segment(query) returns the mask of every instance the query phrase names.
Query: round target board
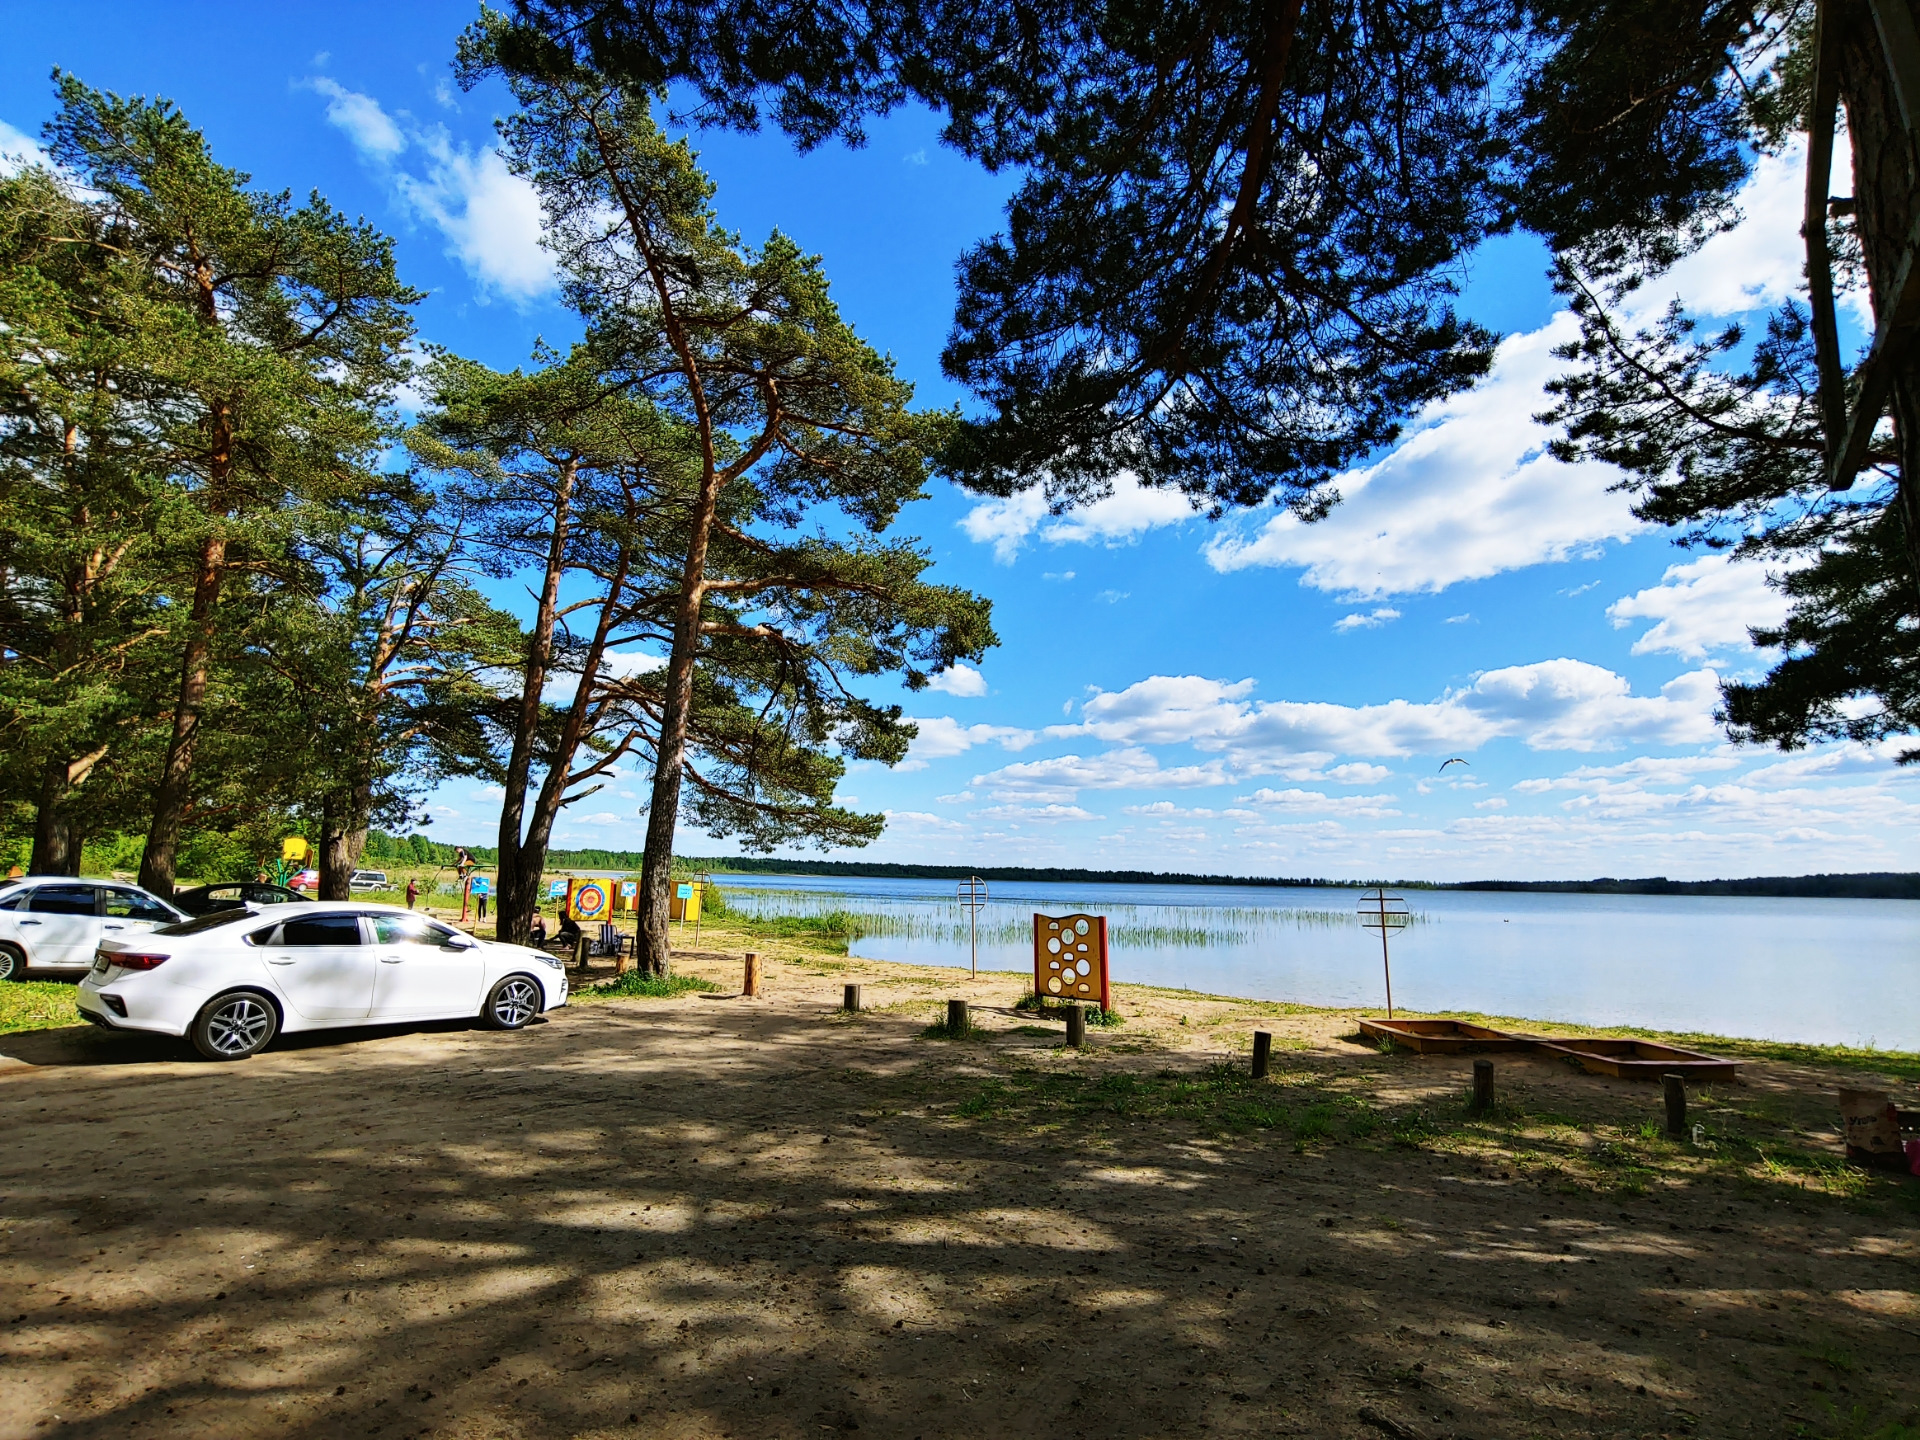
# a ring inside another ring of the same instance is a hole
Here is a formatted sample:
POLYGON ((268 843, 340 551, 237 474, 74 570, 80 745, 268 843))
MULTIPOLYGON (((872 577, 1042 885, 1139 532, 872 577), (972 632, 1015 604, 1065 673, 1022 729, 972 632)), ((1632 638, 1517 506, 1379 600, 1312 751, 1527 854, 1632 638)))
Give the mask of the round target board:
POLYGON ((569 908, 575 920, 585 920, 599 918, 605 913, 608 905, 608 895, 604 885, 593 881, 577 883, 572 889, 569 898, 569 908))
POLYGON ((1073 1000, 1096 1003, 1104 1010, 1110 1008, 1107 932, 1106 917, 1083 915, 1058 917, 1035 914, 1034 919, 1034 992, 1044 999, 1073 1000))

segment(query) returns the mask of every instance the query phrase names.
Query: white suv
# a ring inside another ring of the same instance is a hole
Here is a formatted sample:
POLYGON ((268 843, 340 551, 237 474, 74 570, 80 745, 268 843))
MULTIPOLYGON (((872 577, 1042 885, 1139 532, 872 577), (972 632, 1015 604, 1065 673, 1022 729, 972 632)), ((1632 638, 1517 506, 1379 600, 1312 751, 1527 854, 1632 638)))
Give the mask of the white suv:
POLYGON ((350 890, 356 892, 385 890, 391 888, 386 872, 367 869, 357 869, 350 875, 349 886, 350 890))
POLYGON ((97 947, 103 939, 143 932, 184 919, 184 913, 137 886, 56 876, 32 876, 0 884, 0 981, 21 977, 29 971, 78 974, 92 965, 97 947))

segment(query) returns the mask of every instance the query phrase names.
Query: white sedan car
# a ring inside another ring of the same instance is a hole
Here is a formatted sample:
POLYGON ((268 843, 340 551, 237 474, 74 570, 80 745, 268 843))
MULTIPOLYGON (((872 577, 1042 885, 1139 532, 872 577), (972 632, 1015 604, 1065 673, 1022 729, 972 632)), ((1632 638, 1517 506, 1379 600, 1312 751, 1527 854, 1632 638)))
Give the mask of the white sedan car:
POLYGON ((560 960, 540 950, 482 940, 403 908, 361 903, 318 903, 259 910, 226 910, 163 927, 149 934, 105 939, 78 990, 82 1016, 102 1027, 186 1036, 210 1060, 242 1059, 263 1049, 277 1033, 411 1021, 478 1017, 496 1029, 520 1029, 543 1011, 565 1005, 569 988, 560 960))
POLYGON ((25 977, 29 972, 82 973, 93 963, 97 946, 103 939, 139 934, 186 919, 182 911, 137 886, 109 881, 33 875, 0 884, 0 981, 25 977))

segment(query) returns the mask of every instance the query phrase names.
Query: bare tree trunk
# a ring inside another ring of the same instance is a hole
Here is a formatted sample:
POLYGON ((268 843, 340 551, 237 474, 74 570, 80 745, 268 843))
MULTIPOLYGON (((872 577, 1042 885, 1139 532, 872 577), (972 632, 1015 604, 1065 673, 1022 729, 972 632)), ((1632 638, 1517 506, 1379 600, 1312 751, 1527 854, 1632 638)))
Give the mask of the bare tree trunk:
MULTIPOLYGON (((1896 298, 1891 292, 1916 216, 1914 136, 1907 132, 1892 86, 1889 64, 1868 6, 1835 4, 1823 20, 1839 47, 1838 76, 1852 156, 1857 222, 1875 318, 1883 317, 1896 298)), ((1906 553, 1917 598, 1920 602, 1920 344, 1909 343, 1894 373, 1891 400, 1900 460, 1896 503, 1903 523, 1906 553)))
POLYGON ((177 847, 185 813, 191 798, 191 772, 209 680, 219 596, 225 578, 226 540, 218 534, 202 545, 176 702, 172 735, 154 801, 154 810, 138 882, 156 895, 171 896, 174 888, 177 847))
POLYGON ((525 944, 530 940, 532 918, 537 911, 546 845, 543 837, 536 853, 523 843, 522 826, 543 694, 552 657, 553 632, 570 525, 570 507, 577 476, 577 464, 570 460, 563 468, 555 497, 554 526, 534 623, 529 638, 522 693, 506 772, 498 837, 496 909, 497 938, 506 943, 525 944))
POLYGON ((363 853, 368 830, 372 788, 370 780, 363 774, 348 791, 323 802, 321 832, 318 898, 325 900, 346 900, 351 898, 351 878, 363 853))
POLYGON ((678 806, 683 782, 694 673, 700 637, 700 620, 705 589, 705 562, 719 488, 719 474, 710 464, 698 495, 685 563, 665 692, 639 890, 636 964, 647 973, 664 976, 670 969, 669 891, 678 806))
POLYGON ((60 875, 69 873, 71 843, 69 822, 62 809, 68 792, 68 766, 64 761, 53 759, 44 764, 38 797, 32 850, 27 873, 38 875, 60 875))

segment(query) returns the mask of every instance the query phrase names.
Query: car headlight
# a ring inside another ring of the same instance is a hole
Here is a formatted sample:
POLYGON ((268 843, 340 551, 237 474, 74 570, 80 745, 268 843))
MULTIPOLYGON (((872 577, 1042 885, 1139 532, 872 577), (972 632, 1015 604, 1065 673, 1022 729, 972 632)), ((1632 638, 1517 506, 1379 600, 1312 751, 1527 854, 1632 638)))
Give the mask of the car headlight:
POLYGON ((563 970, 563 961, 547 952, 529 949, 529 953, 538 961, 556 970, 563 970))

